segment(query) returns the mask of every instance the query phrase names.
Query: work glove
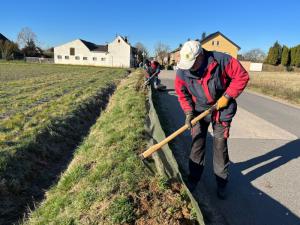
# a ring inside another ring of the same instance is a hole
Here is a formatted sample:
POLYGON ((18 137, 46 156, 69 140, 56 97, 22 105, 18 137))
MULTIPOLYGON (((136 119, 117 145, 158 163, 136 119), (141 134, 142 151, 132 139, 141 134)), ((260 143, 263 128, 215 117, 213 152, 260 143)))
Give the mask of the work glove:
POLYGON ((229 96, 225 94, 226 95, 224 95, 220 98, 219 99, 217 102, 216 110, 219 110, 227 107, 229 103, 230 99, 230 96, 229 96))
POLYGON ((186 117, 185 122, 186 125, 188 125, 188 129, 191 129, 192 127, 192 123, 190 122, 194 119, 194 115, 192 111, 189 111, 185 113, 186 117))

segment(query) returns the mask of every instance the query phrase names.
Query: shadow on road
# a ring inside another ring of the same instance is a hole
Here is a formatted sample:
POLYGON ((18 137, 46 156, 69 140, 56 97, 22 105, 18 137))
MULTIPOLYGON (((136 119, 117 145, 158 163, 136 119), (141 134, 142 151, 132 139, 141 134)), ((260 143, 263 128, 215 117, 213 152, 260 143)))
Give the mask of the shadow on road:
POLYGON ((249 182, 250 182, 279 167, 287 163, 292 160, 297 158, 300 157, 300 139, 297 139, 286 144, 263 155, 250 159, 246 161, 234 164, 235 169, 241 171, 243 171, 254 166, 267 161, 274 159, 274 160, 255 169, 245 175, 245 176, 249 182))
MULTIPOLYGON (((300 139, 292 141, 263 155, 237 163, 231 163, 230 168, 231 173, 229 186, 228 187, 229 191, 227 200, 219 200, 216 196, 215 192, 216 186, 212 169, 212 152, 211 150, 212 136, 208 135, 208 139, 206 157, 206 166, 204 174, 195 196, 199 203, 200 207, 204 214, 206 224, 225 224, 260 225, 264 224, 279 225, 295 225, 300 224, 300 218, 284 205, 253 185, 252 182, 279 167, 300 156, 300 139), (243 171, 252 167, 256 168, 244 175, 243 171)), ((177 100, 177 97, 173 91, 167 92, 158 92, 154 93, 154 98, 161 123, 167 135, 178 129, 184 122, 184 115, 177 100)), ((191 139, 189 133, 185 132, 184 134, 177 138, 170 144, 181 171, 184 177, 188 172, 188 161, 191 139)), ((258 148, 254 144, 253 148, 258 148)), ((270 184, 268 188, 273 188, 270 184)), ((237 140, 241 142, 246 140, 237 140)))

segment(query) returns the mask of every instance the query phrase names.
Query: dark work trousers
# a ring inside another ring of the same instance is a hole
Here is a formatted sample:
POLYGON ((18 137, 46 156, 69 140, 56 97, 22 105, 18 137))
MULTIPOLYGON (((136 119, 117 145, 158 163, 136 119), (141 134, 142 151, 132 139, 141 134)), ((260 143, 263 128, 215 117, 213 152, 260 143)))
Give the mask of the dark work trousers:
MULTIPOLYGON (((228 180, 228 175, 229 157, 228 152, 227 139, 229 135, 229 131, 230 123, 226 123, 212 122, 213 132, 213 166, 216 179, 218 186, 225 186, 228 180)), ((210 121, 210 116, 203 119, 194 126, 191 130, 192 137, 191 154, 190 152, 189 166, 190 172, 189 179, 194 182, 198 182, 200 179, 204 168, 205 162, 205 156, 206 138, 210 121)))
POLYGON ((161 80, 157 77, 159 76, 155 76, 152 80, 154 85, 154 87, 156 90, 159 86, 161 82, 161 80))

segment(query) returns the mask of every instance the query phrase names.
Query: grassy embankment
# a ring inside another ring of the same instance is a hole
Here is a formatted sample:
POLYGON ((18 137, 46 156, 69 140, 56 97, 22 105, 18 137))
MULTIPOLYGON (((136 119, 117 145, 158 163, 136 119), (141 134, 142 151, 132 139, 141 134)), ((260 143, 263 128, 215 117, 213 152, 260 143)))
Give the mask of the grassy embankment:
POLYGON ((0 62, 0 69, 0 197, 0 224, 12 222, 18 219, 23 214, 25 206, 32 206, 33 200, 40 199, 43 195, 43 190, 53 183, 57 175, 64 169, 67 162, 71 157, 73 151, 99 115, 101 107, 105 105, 111 92, 119 81, 125 77, 126 71, 122 69, 115 69, 91 67, 48 65, 0 62))
POLYGON ((278 98, 286 101, 292 104, 296 104, 300 106, 300 73, 284 72, 258 72, 260 73, 250 72, 250 81, 248 86, 249 90, 252 90, 264 94, 278 98))
POLYGON ((92 128, 89 135, 77 150, 73 160, 57 185, 47 192, 46 199, 30 216, 29 220, 25 224, 128 224, 195 224, 191 215, 191 205, 187 200, 187 195, 183 190, 180 183, 155 176, 150 176, 137 155, 141 150, 146 148, 145 121, 147 112, 145 103, 147 95, 138 89, 143 80, 141 73, 137 72, 122 82, 112 97, 108 107, 92 128))

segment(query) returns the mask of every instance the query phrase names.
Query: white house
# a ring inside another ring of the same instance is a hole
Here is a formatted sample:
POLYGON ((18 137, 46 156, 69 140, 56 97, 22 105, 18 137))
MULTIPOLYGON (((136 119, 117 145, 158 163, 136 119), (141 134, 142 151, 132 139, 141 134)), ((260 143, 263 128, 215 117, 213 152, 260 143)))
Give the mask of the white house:
POLYGON ((136 64, 137 55, 136 54, 136 49, 129 44, 127 39, 120 36, 117 36, 114 41, 106 45, 99 45, 79 39, 70 42, 56 47, 54 49, 54 62, 57 64, 62 64, 85 65, 101 66, 114 67, 121 67, 125 68, 134 67, 136 64))

